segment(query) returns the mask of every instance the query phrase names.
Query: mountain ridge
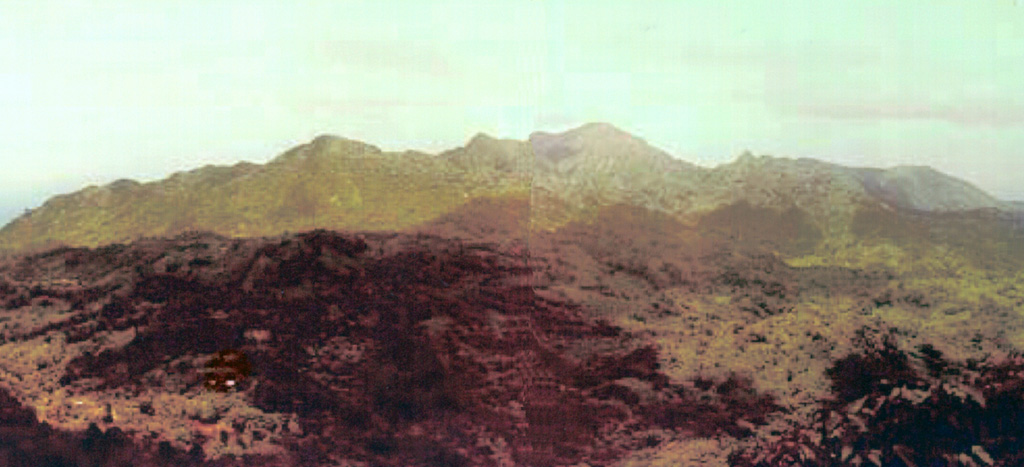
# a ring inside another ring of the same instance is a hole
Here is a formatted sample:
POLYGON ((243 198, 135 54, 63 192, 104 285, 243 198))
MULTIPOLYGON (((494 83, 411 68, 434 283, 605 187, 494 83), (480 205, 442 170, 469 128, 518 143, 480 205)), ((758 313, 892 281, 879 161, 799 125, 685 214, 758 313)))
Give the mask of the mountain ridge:
POLYGON ((860 169, 817 160, 745 155, 711 169, 659 164, 664 153, 613 127, 595 125, 572 134, 547 135, 553 161, 539 162, 533 143, 477 134, 461 147, 438 154, 387 151, 342 137, 321 136, 264 164, 204 167, 146 184, 125 180, 58 197, 0 232, 0 247, 19 247, 0 267, 0 379, 0 431, 36 426, 63 431, 48 444, 0 443, 0 450, 42 464, 71 441, 88 452, 97 440, 141 440, 135 464, 182 465, 184 456, 230 465, 780 465, 811 454, 823 465, 860 465, 873 455, 879 465, 928 465, 938 453, 946 457, 987 451, 998 465, 1020 465, 1024 377, 1024 288, 1024 216, 1003 210, 962 180, 926 168, 860 169))
POLYGON ((900 166, 886 169, 845 166, 812 158, 791 159, 745 153, 732 162, 708 168, 684 161, 608 123, 591 123, 559 133, 533 132, 526 140, 502 139, 478 132, 462 146, 433 154, 385 151, 371 144, 326 133, 260 164, 243 162, 228 166, 209 165, 145 183, 125 179, 56 196, 0 228, 0 252, 60 245, 89 246, 198 229, 236 236, 266 235, 316 228, 363 230, 409 228, 442 216, 475 197, 532 195, 537 226, 555 226, 593 211, 596 206, 620 203, 634 204, 685 218, 739 202, 782 211, 794 206, 809 212, 819 225, 844 226, 861 206, 928 212, 948 212, 977 210, 1020 211, 1019 205, 999 200, 968 182, 930 168, 900 166))

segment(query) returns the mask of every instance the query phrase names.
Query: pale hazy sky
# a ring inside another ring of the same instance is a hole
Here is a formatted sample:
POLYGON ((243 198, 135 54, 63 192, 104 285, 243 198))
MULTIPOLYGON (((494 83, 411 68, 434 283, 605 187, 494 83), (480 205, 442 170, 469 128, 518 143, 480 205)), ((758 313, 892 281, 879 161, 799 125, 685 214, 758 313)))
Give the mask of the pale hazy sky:
POLYGON ((933 1, 574 1, 294 1, 142 0, 43 1, 0 0, 0 223, 56 194, 122 178, 151 180, 208 163, 261 162, 320 133, 333 133, 392 149, 442 150, 462 144, 478 131, 521 140, 534 130, 558 131, 590 121, 611 122, 686 160, 707 164, 730 161, 746 148, 758 154, 817 158, 853 165, 923 164, 962 177, 1003 198, 1024 199, 1024 9, 1012 0, 933 1))

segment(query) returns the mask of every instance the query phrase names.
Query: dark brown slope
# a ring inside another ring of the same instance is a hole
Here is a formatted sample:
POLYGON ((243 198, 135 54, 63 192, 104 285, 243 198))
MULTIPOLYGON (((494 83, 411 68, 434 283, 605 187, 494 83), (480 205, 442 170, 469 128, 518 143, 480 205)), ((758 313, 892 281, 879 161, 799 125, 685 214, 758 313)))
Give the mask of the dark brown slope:
MULTIPOLYGON (((25 407, 5 390, 0 387, 0 465, 16 467, 68 465, 126 466, 148 454, 152 457, 153 452, 146 453, 132 444, 123 433, 115 430, 104 433, 94 425, 86 433, 74 434, 58 431, 38 422, 32 409, 25 407)), ((165 454, 169 461, 173 455, 165 448, 165 454)))
POLYGON ((6 390, 0 388, 0 465, 7 467, 125 467, 149 466, 170 467, 238 467, 248 465, 276 465, 273 459, 252 457, 206 461, 201 449, 192 449, 187 452, 176 448, 166 441, 134 440, 121 429, 114 426, 105 430, 92 423, 84 432, 73 432, 57 429, 46 423, 38 421, 33 410, 24 406, 6 390))
POLYGON ((1024 465, 1024 383, 1021 377, 1024 367, 1024 358, 1020 354, 997 356, 981 361, 953 362, 929 345, 922 345, 913 352, 900 351, 890 335, 862 335, 861 352, 840 359, 828 371, 834 395, 818 405, 813 422, 773 435, 759 444, 730 456, 730 465, 741 467, 771 467, 789 465, 850 467, 864 465, 904 466, 1015 466, 1024 465))
MULTIPOLYGON (((22 259, 1 269, 4 308, 28 312, 45 301, 69 306, 62 318, 5 336, 16 341, 45 336, 66 336, 69 343, 87 342, 133 328, 138 330, 127 343, 74 357, 66 364, 60 384, 72 394, 104 394, 117 390, 136 395, 170 390, 197 397, 208 391, 229 391, 265 412, 296 414, 300 426, 275 436, 294 464, 327 466, 347 458, 375 465, 498 465, 509 460, 518 465, 607 465, 631 450, 683 436, 745 435, 775 407, 769 398, 755 394, 744 380, 733 378, 686 389, 660 372, 656 347, 597 320, 576 305, 536 296, 521 258, 507 256, 486 244, 462 243, 424 235, 369 234, 360 238, 319 231, 275 239, 235 241, 205 233, 94 250, 64 249, 22 259), (219 362, 247 360, 247 369, 219 362)), ((198 424, 236 423, 220 437, 224 444, 243 443, 247 423, 223 419, 216 412, 198 416, 198 424)), ((198 433, 190 445, 220 446, 198 433)))

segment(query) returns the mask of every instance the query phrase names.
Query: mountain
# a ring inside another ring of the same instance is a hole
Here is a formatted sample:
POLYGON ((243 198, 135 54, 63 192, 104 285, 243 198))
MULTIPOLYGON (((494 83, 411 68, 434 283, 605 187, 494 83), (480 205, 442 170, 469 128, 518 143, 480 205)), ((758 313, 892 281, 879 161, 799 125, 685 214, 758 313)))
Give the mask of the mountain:
POLYGON ((147 184, 124 180, 55 197, 0 229, 0 251, 21 251, 65 244, 93 246, 148 236, 172 235, 189 230, 209 230, 231 236, 269 235, 318 227, 354 230, 385 230, 414 228, 453 211, 471 199, 483 197, 531 196, 533 205, 530 223, 537 228, 553 228, 575 219, 594 215, 595 206, 628 203, 690 219, 742 201, 756 207, 784 211, 794 207, 808 213, 813 224, 840 237, 858 208, 880 207, 927 212, 942 212, 987 209, 1007 210, 1011 207, 963 181, 923 167, 900 167, 889 169, 850 168, 808 159, 795 160, 746 154, 731 163, 708 169, 684 162, 611 125, 594 122, 562 133, 532 133, 527 141, 503 140, 478 133, 465 146, 435 155, 416 152, 390 153, 368 144, 334 136, 320 136, 263 164, 240 163, 230 167, 208 166, 147 184))
POLYGON ((630 172, 653 172, 665 170, 675 170, 692 169, 696 167, 673 158, 666 153, 627 133, 607 123, 592 123, 558 134, 535 132, 529 136, 529 142, 533 149, 538 165, 556 173, 571 174, 575 172, 588 173, 618 172, 625 176, 630 172))
POLYGON ((171 235, 190 230, 203 229, 234 236, 258 236, 323 227, 369 230, 388 230, 417 225, 436 218, 471 198, 528 191, 527 177, 515 178, 506 174, 488 176, 458 168, 445 159, 420 153, 386 153, 373 146, 333 136, 323 136, 284 153, 265 164, 240 163, 229 167, 210 166, 175 174, 163 180, 142 184, 123 180, 104 187, 90 187, 74 193, 57 196, 0 229, 0 250, 39 249, 61 244, 94 246, 142 237, 171 235))
POLYGON ((693 184, 696 166, 674 158, 642 140, 606 123, 592 123, 563 133, 553 134, 538 132, 530 135, 529 140, 535 154, 536 168, 532 186, 535 204, 533 214, 540 226, 557 226, 573 218, 590 215, 594 206, 605 204, 626 203, 648 206, 656 209, 679 212, 681 205, 675 201, 685 196, 693 184))
POLYGON ((548 466, 712 465, 717 466, 832 465, 1021 465, 1024 411, 1024 227, 1018 204, 1000 202, 962 181, 926 168, 853 168, 816 160, 745 155, 710 169, 685 163, 608 124, 592 124, 560 134, 534 133, 526 142, 476 135, 463 146, 437 154, 383 151, 371 145, 334 136, 321 136, 263 164, 205 167, 146 184, 125 180, 54 198, 0 230, 0 310, 0 442, 0 461, 15 465, 213 465, 548 466))
POLYGON ((983 209, 1008 209, 1010 205, 995 198, 967 182, 939 172, 929 167, 917 166, 901 166, 889 169, 868 169, 853 170, 868 194, 881 200, 894 207, 923 211, 961 211, 983 209))
POLYGON ((510 174, 524 174, 529 177, 533 170, 533 155, 528 144, 513 140, 500 140, 485 134, 481 133, 476 135, 463 147, 441 153, 438 157, 468 172, 473 173, 492 171, 508 176, 510 174))

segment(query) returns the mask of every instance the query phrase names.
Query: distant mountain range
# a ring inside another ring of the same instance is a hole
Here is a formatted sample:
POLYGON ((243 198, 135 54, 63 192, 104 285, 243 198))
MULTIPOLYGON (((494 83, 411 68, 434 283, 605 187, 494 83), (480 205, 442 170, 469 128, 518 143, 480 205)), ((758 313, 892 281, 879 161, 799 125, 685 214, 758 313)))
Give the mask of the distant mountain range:
POLYGON ((240 163, 232 166, 208 166, 145 184, 126 179, 56 197, 0 228, 0 251, 19 252, 61 245, 93 246, 151 236, 166 236, 192 230, 207 230, 230 236, 262 236, 320 228, 347 230, 415 229, 437 220, 480 198, 526 200, 530 206, 528 222, 533 229, 555 228, 573 220, 591 218, 600 206, 627 204, 665 213, 691 224, 709 212, 739 203, 781 211, 793 208, 809 216, 807 220, 832 236, 844 236, 857 210, 876 209, 932 213, 985 210, 1020 211, 1020 203, 1002 202, 967 182, 926 167, 852 168, 810 159, 791 159, 745 154, 730 163, 708 169, 684 162, 607 123, 591 123, 563 133, 533 133, 527 141, 498 139, 479 133, 464 146, 434 155, 412 151, 387 153, 372 145, 334 136, 322 136, 288 151, 265 164, 240 163))

